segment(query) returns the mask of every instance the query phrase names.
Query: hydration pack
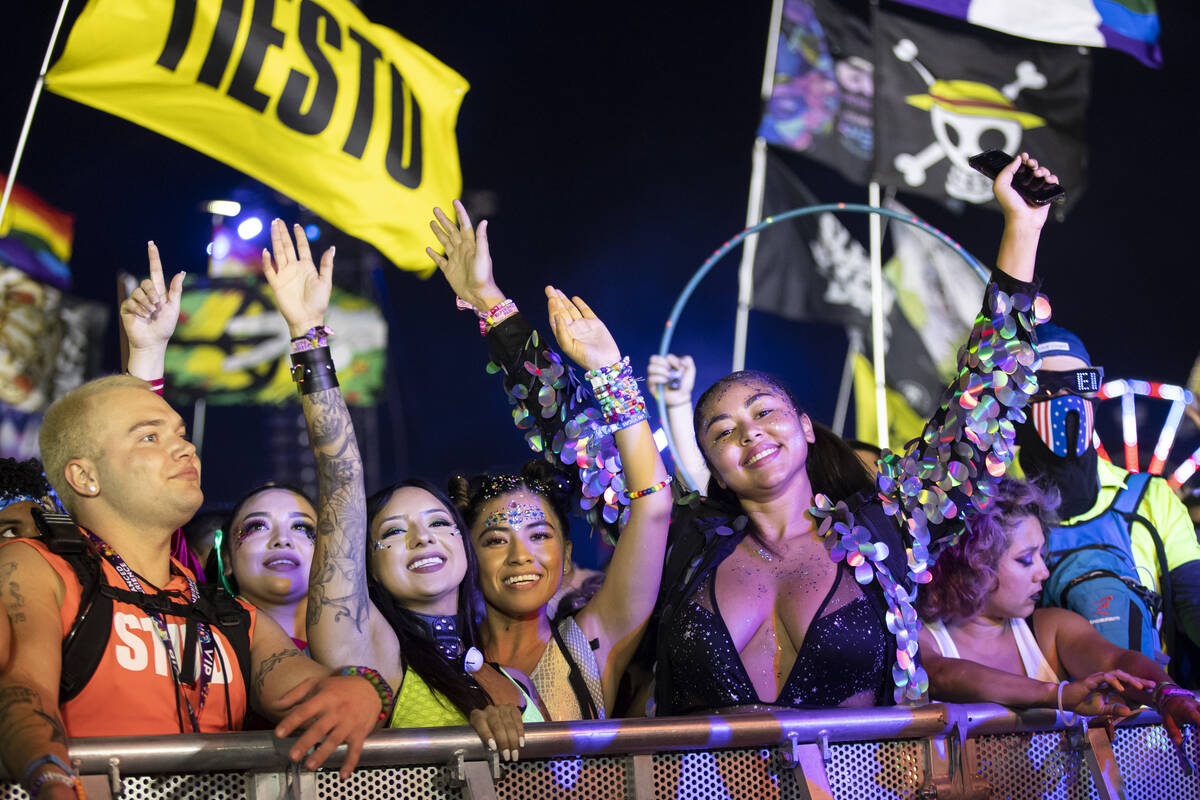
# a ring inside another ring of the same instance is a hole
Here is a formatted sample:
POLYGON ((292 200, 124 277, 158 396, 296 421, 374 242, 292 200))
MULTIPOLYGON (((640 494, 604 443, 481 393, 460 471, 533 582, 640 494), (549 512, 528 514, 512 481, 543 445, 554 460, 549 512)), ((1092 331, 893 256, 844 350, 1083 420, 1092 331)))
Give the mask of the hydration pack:
POLYGON ((250 613, 219 584, 197 583, 199 599, 193 605, 188 597, 169 592, 147 595, 111 585, 105 579, 100 556, 68 515, 47 513, 35 508, 32 513, 46 547, 71 565, 81 588, 80 601, 76 617, 62 644, 62 668, 59 689, 59 703, 64 704, 78 695, 92 678, 105 653, 113 626, 113 599, 136 606, 147 613, 155 613, 187 619, 187 628, 180 663, 186 682, 191 683, 197 659, 197 622, 207 623, 225 636, 237 658, 243 683, 250 690, 250 613))
POLYGON ((1043 604, 1070 609, 1085 617, 1099 633, 1119 647, 1138 651, 1165 664, 1160 629, 1169 640, 1174 628, 1171 618, 1169 581, 1163 544, 1155 527, 1136 511, 1153 476, 1143 473, 1131 473, 1106 510, 1085 522, 1057 527, 1049 531, 1047 565, 1051 575, 1044 584, 1043 604), (1161 581, 1157 592, 1146 588, 1141 582, 1131 548, 1131 526, 1135 522, 1145 527, 1154 542, 1161 581))

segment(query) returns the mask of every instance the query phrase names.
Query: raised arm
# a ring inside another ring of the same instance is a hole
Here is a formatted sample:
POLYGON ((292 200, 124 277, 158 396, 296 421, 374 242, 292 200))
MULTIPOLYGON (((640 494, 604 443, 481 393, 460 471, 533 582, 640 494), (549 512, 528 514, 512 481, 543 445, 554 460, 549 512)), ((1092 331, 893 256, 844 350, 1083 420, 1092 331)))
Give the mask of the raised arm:
POLYGON ((1036 387, 1036 350, 1035 325, 1049 316, 1033 280, 1037 244, 1048 207, 1029 207, 1011 187, 1012 178, 1023 159, 1050 183, 1058 179, 1023 153, 998 175, 993 189, 1004 213, 1005 225, 996 269, 985 291, 983 306, 964 348, 960 351, 957 377, 944 393, 939 409, 902 456, 889 452, 881 461, 877 484, 889 514, 896 514, 913 538, 913 575, 923 572, 931 543, 934 554, 963 531, 964 519, 991 496, 990 488, 1003 476, 1014 455, 1015 437, 1014 423, 1024 419, 1024 409, 1036 387))
MULTIPOLYGON (((17 541, 0 548, 0 610, 11 623, 12 650, 8 666, 0 671, 0 754, 10 775, 20 779, 36 760, 52 755, 69 765, 68 740, 58 709, 58 690, 61 673, 62 626, 59 615, 63 587, 55 572, 35 550, 17 541)), ((75 796, 72 788, 62 784, 49 784, 41 791, 40 798, 67 798, 75 796)), ((44 772, 66 773, 52 763, 45 763, 28 776, 31 780, 44 772)))
MULTIPOLYGON (((669 480, 645 414, 626 414, 617 414, 610 424, 620 426, 615 432, 616 447, 623 469, 625 486, 631 499, 629 516, 623 526, 601 588, 575 618, 589 640, 597 639, 596 657, 600 667, 606 710, 611 709, 620 681, 653 610, 659 591, 673 496, 666 488, 669 480)), ((628 360, 622 361, 618 347, 606 327, 579 296, 569 299, 562 292, 547 286, 549 318, 560 348, 590 375, 619 365, 628 373, 628 360)), ((600 392, 621 394, 636 385, 627 377, 603 377, 600 392)), ((627 403, 630 397, 620 397, 618 403, 627 403)))
POLYGON ((317 536, 309 579, 306 634, 314 658, 329 667, 341 667, 352 653, 355 661, 378 670, 392 687, 398 687, 403 674, 397 636, 369 599, 366 581, 366 506, 361 459, 348 409, 335 378, 330 383, 323 370, 329 354, 322 341, 326 334, 322 328, 332 286, 333 247, 323 254, 319 271, 315 265, 302 227, 295 226, 295 247, 283 221, 274 220, 271 230, 274 259, 263 250, 264 273, 293 339, 301 340, 297 347, 319 344, 293 358, 303 371, 305 362, 314 364, 301 383, 301 402, 318 471, 317 536))
POLYGON ((166 348, 178 322, 185 272, 177 273, 168 284, 164 278, 164 272, 156 244, 152 241, 147 243, 149 274, 120 306, 121 323, 129 346, 128 373, 154 384, 163 380, 166 348))
POLYGON ((697 369, 691 356, 678 356, 670 354, 666 356, 651 355, 647 369, 647 386, 655 398, 662 391, 676 451, 675 456, 687 471, 688 475, 697 485, 692 488, 702 494, 706 493, 710 472, 698 445, 695 434, 692 395, 697 369))

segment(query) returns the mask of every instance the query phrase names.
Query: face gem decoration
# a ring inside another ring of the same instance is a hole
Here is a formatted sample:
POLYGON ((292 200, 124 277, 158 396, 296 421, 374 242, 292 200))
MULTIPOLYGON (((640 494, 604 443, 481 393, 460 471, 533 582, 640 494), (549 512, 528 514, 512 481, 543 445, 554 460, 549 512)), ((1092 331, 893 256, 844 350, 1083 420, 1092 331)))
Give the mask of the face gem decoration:
POLYGON ((547 518, 545 513, 540 506, 524 504, 513 501, 506 506, 494 512, 484 520, 484 529, 506 526, 518 532, 522 526, 535 522, 545 522, 547 518))

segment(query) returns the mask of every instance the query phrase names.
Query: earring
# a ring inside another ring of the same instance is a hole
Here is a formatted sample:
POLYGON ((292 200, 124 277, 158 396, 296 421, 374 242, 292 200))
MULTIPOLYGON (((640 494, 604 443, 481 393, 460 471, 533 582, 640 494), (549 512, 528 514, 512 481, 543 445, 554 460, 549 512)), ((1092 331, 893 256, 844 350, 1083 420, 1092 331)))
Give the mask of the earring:
POLYGON ((97 487, 94 485, 89 485, 88 489, 91 494, 93 494, 97 493, 97 487))

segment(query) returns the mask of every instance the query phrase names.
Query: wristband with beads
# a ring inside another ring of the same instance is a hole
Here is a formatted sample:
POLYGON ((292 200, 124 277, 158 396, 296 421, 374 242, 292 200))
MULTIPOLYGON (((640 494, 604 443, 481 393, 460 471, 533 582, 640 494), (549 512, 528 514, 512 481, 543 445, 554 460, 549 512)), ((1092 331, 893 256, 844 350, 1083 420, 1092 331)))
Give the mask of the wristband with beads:
POLYGON ((363 678, 368 681, 379 695, 381 702, 381 709, 378 719, 382 721, 388 719, 394 699, 394 692, 378 671, 366 666, 349 666, 332 673, 337 676, 355 676, 363 678))

